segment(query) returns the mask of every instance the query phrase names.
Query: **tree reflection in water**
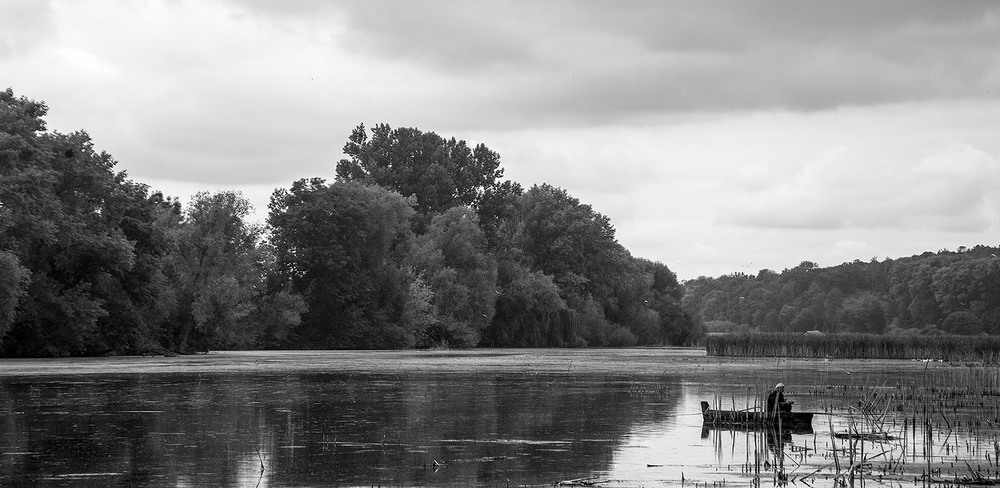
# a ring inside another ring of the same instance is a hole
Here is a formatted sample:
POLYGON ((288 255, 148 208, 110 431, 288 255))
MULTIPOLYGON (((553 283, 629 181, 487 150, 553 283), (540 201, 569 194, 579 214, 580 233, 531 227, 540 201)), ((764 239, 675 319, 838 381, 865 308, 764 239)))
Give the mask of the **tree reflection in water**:
POLYGON ((623 375, 493 374, 447 374, 381 375, 341 374, 244 375, 178 374, 108 378, 97 377, 5 379, 0 385, 0 447, 3 451, 1 485, 55 485, 84 478, 99 484, 158 486, 216 486, 405 485, 494 485, 543 484, 608 471, 617 448, 635 423, 649 423, 674 415, 679 399, 670 395, 663 378, 631 379, 623 375))
POLYGON ((470 486, 546 485, 572 479, 610 480, 604 486, 676 486, 681 480, 694 484, 770 482, 773 465, 789 476, 789 482, 831 480, 848 473, 866 477, 867 486, 895 486, 918 479, 929 469, 939 479, 996 479, 1000 370, 990 367, 913 362, 821 361, 730 358, 707 358, 684 351, 642 350, 623 351, 465 352, 441 359, 425 353, 379 353, 377 366, 355 367, 368 353, 315 353, 311 358, 323 367, 354 367, 353 373, 307 373, 293 370, 301 358, 293 353, 275 355, 282 363, 282 373, 207 373, 213 361, 247 361, 248 355, 231 354, 198 359, 202 373, 106 374, 91 366, 89 374, 9 376, 0 379, 0 486, 317 486, 380 485, 470 486), (703 429, 699 402, 718 398, 720 407, 750 408, 779 380, 789 385, 797 410, 817 412, 812 434, 703 429), (881 442, 863 416, 872 414, 893 438, 881 442), (428 368, 398 375, 386 358, 428 368), (870 437, 841 439, 832 435, 860 429, 870 437), (561 366, 588 357, 587 368, 561 366))

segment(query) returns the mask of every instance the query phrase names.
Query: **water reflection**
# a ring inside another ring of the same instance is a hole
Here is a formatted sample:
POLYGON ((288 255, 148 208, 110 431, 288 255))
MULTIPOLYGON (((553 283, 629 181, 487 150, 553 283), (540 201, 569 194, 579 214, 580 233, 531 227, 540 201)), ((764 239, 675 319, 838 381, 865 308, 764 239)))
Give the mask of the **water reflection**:
MULTIPOLYGON (((1000 476, 997 460, 1000 456, 1000 446, 997 442, 997 424, 975 413, 997 408, 983 406, 957 408, 963 403, 953 401, 945 411, 936 410, 922 418, 920 405, 888 387, 874 388, 888 390, 874 412, 866 413, 836 386, 799 384, 796 408, 816 412, 811 428, 778 430, 773 428, 720 428, 701 422, 699 401, 723 397, 729 402, 746 394, 746 385, 738 380, 732 384, 693 382, 681 384, 676 423, 644 426, 641 421, 632 426, 632 432, 616 450, 613 464, 607 472, 595 473, 596 480, 628 479, 631 484, 647 486, 675 486, 683 482, 698 485, 773 486, 787 483, 826 486, 839 478, 847 486, 852 476, 870 486, 921 486, 931 480, 935 483, 956 483, 995 482, 1000 476)), ((754 401, 734 402, 737 409, 754 406, 754 401)), ((961 386, 975 397, 981 396, 975 389, 961 386)))
POLYGON ((860 460, 875 460, 867 474, 874 484, 912 482, 922 471, 981 463, 985 474, 996 471, 997 398, 981 391, 997 391, 996 371, 985 376, 978 370, 947 369, 937 379, 921 370, 907 378, 888 368, 861 379, 818 363, 808 369, 742 370, 725 374, 650 375, 637 376, 620 373, 504 373, 320 374, 182 374, 7 378, 0 380, 0 486, 374 486, 492 486, 549 485, 562 480, 585 479, 610 485, 674 486, 681 482, 707 484, 723 482, 745 485, 774 482, 782 472, 792 481, 831 479, 846 472, 860 460), (785 381, 797 409, 817 412, 810 430, 727 430, 703 425, 699 401, 710 401, 738 409, 759 405, 758 391, 765 393, 778 378, 785 381), (856 391, 870 392, 882 427, 893 434, 893 439, 840 438, 832 433, 873 432, 857 403, 856 391), (920 417, 920 402, 938 385, 962 384, 967 396, 948 397, 952 409, 920 417), (920 381, 932 386, 924 391, 898 389, 906 381, 920 381))
POLYGON ((490 485, 545 484, 611 470, 616 450, 632 433, 633 425, 655 425, 673 417, 681 399, 664 378, 635 381, 626 377, 517 374, 465 375, 404 375, 306 374, 273 376, 179 375, 116 378, 8 379, 0 384, 2 485, 66 486, 86 480, 97 485, 200 486, 421 485, 490 485))

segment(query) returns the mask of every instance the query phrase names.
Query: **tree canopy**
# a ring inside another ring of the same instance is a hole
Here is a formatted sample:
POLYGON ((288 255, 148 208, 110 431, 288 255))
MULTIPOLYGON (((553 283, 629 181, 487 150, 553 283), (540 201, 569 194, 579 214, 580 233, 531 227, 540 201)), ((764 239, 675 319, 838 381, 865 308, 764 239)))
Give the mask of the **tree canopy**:
POLYGON ((337 162, 336 171, 338 180, 362 182, 395 190, 403 196, 414 198, 414 207, 421 217, 420 223, 428 222, 435 215, 455 206, 477 206, 486 193, 494 189, 503 175, 499 155, 480 143, 471 149, 464 141, 444 138, 433 132, 423 132, 414 128, 392 128, 386 124, 375 125, 370 136, 362 123, 353 131, 343 149, 348 158, 337 162))
POLYGON ((379 187, 350 182, 339 182, 327 185, 322 179, 298 180, 289 190, 279 189, 272 196, 269 217, 279 276, 295 292, 303 296, 309 310, 303 318, 302 340, 309 344, 329 348, 386 348, 409 347, 414 343, 413 332, 404 320, 409 274, 402 264, 412 245, 413 236, 409 223, 414 211, 399 194, 379 187))
POLYGON ((698 340, 698 331, 680 306, 680 286, 665 265, 635 258, 617 241, 610 220, 564 190, 544 183, 525 188, 504 178, 499 155, 487 147, 411 128, 359 125, 349 136, 333 182, 305 177, 273 192, 266 222, 252 223, 250 203, 238 192, 197 193, 184 205, 128 178, 109 154, 97 151, 84 130, 67 134, 46 131, 46 104, 15 96, 10 88, 0 93, 0 355, 41 356, 191 352, 238 348, 377 348, 515 346, 615 346, 645 344, 689 344, 698 340))
POLYGON ((822 269, 809 261, 778 273, 765 269, 755 276, 740 273, 714 278, 702 277, 685 283, 684 310, 711 331, 748 330, 799 332, 805 331, 913 334, 1000 334, 1000 248, 981 245, 956 251, 927 252, 917 256, 868 262, 856 261, 822 269))
MULTIPOLYGON (((255 285, 262 279, 259 267, 252 273, 253 264, 263 262, 259 230, 247 230, 247 202, 234 195, 199 195, 183 217, 179 204, 128 178, 109 154, 95 151, 89 136, 83 131, 66 134, 45 131, 46 105, 13 95, 10 89, 0 92, 0 270, 0 352, 7 355, 48 356, 137 353, 148 351, 186 350, 246 344, 251 304, 264 302, 272 296, 255 285), (189 346, 188 337, 194 328, 200 331, 201 342, 189 346)), ((288 296, 283 302, 293 316, 298 303, 288 296)))

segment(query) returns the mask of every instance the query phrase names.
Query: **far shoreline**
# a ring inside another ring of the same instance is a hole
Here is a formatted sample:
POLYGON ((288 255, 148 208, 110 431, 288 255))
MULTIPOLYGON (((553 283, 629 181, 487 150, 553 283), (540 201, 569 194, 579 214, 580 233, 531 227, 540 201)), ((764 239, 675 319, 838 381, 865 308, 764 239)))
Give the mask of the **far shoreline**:
POLYGON ((636 348, 550 349, 374 350, 214 351, 204 354, 176 356, 126 356, 67 358, 32 358, 0 359, 0 377, 121 376, 156 374, 290 374, 295 373, 444 374, 506 373, 583 374, 619 374, 636 376, 685 375, 715 375, 751 367, 766 370, 793 368, 842 368, 848 366, 854 371, 878 370, 890 365, 894 368, 908 370, 925 370, 929 368, 953 367, 958 363, 891 360, 785 358, 756 358, 708 356, 702 347, 641 347, 636 348))

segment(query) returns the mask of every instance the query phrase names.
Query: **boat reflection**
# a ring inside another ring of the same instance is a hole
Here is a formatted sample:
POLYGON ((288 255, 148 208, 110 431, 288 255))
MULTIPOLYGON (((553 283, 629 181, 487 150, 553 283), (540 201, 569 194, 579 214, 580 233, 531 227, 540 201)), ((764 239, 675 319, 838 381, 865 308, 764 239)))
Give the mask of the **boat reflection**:
MULTIPOLYGON (((754 445, 762 445, 777 462, 776 466, 783 471, 783 454, 786 444, 792 445, 793 435, 813 434, 812 422, 813 412, 782 412, 778 415, 768 415, 764 412, 752 409, 740 410, 714 410, 709 408, 708 402, 700 401, 703 420, 701 438, 708 439, 715 430, 717 436, 724 431, 747 433, 747 438, 754 437, 754 445)), ((748 463, 750 451, 748 449, 748 463)))
POLYGON ((704 424, 720 428, 744 430, 758 430, 769 428, 778 431, 788 431, 798 433, 812 433, 812 412, 798 412, 784 411, 777 414, 769 414, 758 409, 728 410, 717 410, 709 408, 709 403, 705 401, 700 401, 704 424))
POLYGON ((707 439, 713 431, 746 432, 762 432, 771 437, 777 438, 779 437, 784 441, 790 441, 793 435, 813 434, 814 432, 811 425, 800 425, 789 428, 780 429, 780 434, 777 426, 765 425, 717 425, 706 422, 702 424, 701 439, 707 439))

